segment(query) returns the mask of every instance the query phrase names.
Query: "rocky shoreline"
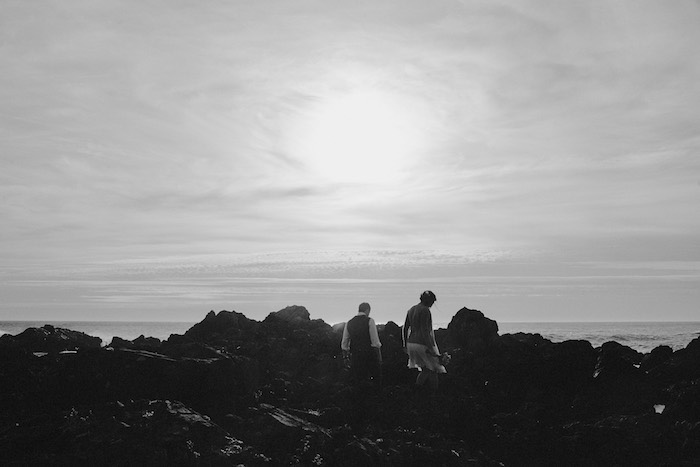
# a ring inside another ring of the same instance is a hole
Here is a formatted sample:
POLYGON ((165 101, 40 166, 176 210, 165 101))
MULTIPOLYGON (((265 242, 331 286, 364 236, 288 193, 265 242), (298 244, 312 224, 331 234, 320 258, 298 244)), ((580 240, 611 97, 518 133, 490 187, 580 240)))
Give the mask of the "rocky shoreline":
POLYGON ((552 342, 537 334, 498 334, 498 324, 477 310, 459 309, 446 329, 435 331, 440 349, 453 355, 437 396, 427 400, 411 391, 415 373, 407 369, 400 327, 391 321, 379 329, 383 348, 383 387, 380 394, 349 389, 340 350, 341 328, 310 317, 306 308, 292 305, 257 322, 235 311, 212 312, 182 335, 174 334, 164 341, 143 336, 131 341, 116 337, 104 348, 99 338, 50 325, 0 337, 0 459, 1 465, 385 465, 700 465, 700 337, 678 351, 664 345, 644 354, 612 341, 595 348, 587 341, 552 342))

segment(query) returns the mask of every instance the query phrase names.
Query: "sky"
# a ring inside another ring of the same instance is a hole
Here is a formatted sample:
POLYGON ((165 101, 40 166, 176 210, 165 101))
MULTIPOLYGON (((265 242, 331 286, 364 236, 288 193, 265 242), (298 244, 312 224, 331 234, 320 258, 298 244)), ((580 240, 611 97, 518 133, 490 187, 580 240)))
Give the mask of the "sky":
POLYGON ((407 310, 427 288, 437 293, 433 321, 447 323, 462 306, 478 310, 500 322, 585 321, 697 321, 700 291, 700 1, 459 1, 371 0, 338 1, 40 0, 0 0, 0 320, 71 320, 200 321, 209 310, 235 310, 257 320, 288 305, 302 305, 329 323, 345 321, 367 300, 377 321, 402 323, 407 310))

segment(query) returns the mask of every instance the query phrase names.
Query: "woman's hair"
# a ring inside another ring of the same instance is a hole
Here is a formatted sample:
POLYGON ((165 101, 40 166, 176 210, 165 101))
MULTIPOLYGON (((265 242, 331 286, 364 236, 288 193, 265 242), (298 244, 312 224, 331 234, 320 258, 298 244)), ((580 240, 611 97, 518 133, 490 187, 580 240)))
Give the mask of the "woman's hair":
POLYGON ((426 290, 428 291, 425 291, 421 294, 420 299, 421 303, 427 305, 432 305, 437 299, 436 300, 436 296, 432 291, 426 290))

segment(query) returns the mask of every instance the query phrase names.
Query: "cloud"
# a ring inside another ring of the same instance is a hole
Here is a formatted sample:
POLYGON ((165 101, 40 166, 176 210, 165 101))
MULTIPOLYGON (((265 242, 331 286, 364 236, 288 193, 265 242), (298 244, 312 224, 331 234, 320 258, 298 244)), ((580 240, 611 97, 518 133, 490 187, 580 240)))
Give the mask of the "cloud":
MULTIPOLYGON (((547 258, 543 271, 557 261, 675 260, 699 251, 697 133, 700 122, 700 64, 695 50, 700 39, 698 2, 510 2, 419 2, 287 3, 212 2, 195 6, 160 2, 124 7, 109 0, 95 2, 5 5, 0 23, 0 108, 0 215, 3 219, 0 252, 5 268, 34 271, 43 262, 64 269, 120 259, 170 261, 162 258, 252 252, 290 255, 236 269, 242 274, 300 268, 308 275, 381 274, 388 271, 418 280, 458 273, 454 263, 475 265, 459 255, 547 258), (314 177, 288 143, 290 128, 315 105, 354 89, 370 89, 401 101, 425 144, 415 146, 407 177, 394 184, 336 183, 314 177), (413 275, 417 269, 434 268, 429 275, 413 275), (447 255, 418 254, 438 248, 447 255)), ((185 277, 200 274, 188 266, 178 271, 185 277)))

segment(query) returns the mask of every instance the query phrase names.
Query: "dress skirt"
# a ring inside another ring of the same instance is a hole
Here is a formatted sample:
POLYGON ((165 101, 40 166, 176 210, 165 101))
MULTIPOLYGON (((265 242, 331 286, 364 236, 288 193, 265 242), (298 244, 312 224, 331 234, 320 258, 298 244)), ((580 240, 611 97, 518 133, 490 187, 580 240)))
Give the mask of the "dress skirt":
POLYGON ((421 344, 413 343, 408 342, 407 345, 408 358, 408 368, 417 368, 420 372, 424 369, 436 372, 437 373, 446 373, 445 367, 439 363, 438 357, 428 354, 429 347, 421 344))

